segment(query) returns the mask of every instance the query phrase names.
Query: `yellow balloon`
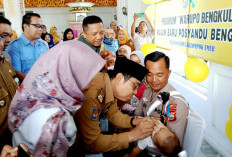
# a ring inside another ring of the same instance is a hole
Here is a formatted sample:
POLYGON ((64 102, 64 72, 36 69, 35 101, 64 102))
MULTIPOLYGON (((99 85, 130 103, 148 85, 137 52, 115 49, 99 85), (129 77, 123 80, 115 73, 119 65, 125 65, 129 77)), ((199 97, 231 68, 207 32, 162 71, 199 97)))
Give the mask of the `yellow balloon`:
POLYGON ((148 43, 144 44, 141 48, 142 53, 143 52, 145 56, 153 52, 155 52, 156 48, 156 45, 152 43, 148 43))
POLYGON ((228 139, 232 142, 232 120, 230 119, 229 119, 226 124, 225 129, 226 134, 228 139))
POLYGON ((188 79, 194 82, 200 82, 204 80, 208 77, 209 71, 208 65, 203 60, 196 58, 192 57, 188 57, 188 58, 185 64, 184 69, 185 74, 188 79))
POLYGON ((154 4, 156 2, 153 0, 142 0, 144 3, 149 4, 154 4))
POLYGON ((145 11, 146 16, 147 16, 150 21, 155 21, 155 5, 151 5, 147 7, 145 11))

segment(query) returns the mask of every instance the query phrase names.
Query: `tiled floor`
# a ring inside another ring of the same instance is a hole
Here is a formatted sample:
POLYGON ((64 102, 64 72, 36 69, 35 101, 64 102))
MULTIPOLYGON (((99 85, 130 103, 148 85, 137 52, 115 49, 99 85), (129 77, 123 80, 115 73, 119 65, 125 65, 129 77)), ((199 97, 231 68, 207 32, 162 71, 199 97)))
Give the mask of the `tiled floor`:
POLYGON ((212 146, 210 146, 206 140, 203 140, 200 150, 199 157, 224 157, 218 153, 212 146))

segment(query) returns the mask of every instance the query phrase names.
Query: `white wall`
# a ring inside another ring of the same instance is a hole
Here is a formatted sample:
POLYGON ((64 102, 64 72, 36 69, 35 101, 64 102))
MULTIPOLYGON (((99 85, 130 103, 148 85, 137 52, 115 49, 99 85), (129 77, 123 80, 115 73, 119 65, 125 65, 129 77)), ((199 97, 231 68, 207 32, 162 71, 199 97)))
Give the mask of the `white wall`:
POLYGON ((105 28, 110 27, 110 23, 113 21, 117 23, 116 19, 115 21, 114 19, 114 15, 117 15, 117 7, 95 7, 94 6, 93 11, 90 15, 94 15, 93 14, 98 16, 101 17, 102 21, 103 19, 103 23, 105 28))
MULTIPOLYGON (((45 7, 41 8, 26 8, 25 11, 32 11, 35 13, 41 14, 40 15, 43 22, 47 27, 47 31, 49 32, 51 26, 55 25, 58 29, 58 32, 61 36, 63 31, 68 28, 68 20, 75 20, 75 14, 72 14, 68 12, 69 7, 45 7)), ((117 7, 93 7, 93 12, 88 14, 91 15, 96 15, 102 18, 104 25, 104 27, 109 27, 111 21, 115 21, 116 23, 118 22, 114 20, 114 15, 117 15, 117 7)), ((1 9, 0 7, 0 11, 3 11, 2 7, 1 9)), ((14 21, 10 21, 13 23, 14 23, 14 21)), ((19 25, 20 25, 21 28, 21 22, 19 25)))
MULTIPOLYGON (((55 25, 58 29, 59 34, 63 34, 61 33, 65 31, 64 30, 68 28, 68 20, 75 20, 75 14, 72 14, 68 11, 69 7, 46 7, 42 8, 26 8, 26 11, 32 11, 40 14, 43 22, 47 27, 47 31, 49 32, 51 26, 55 25)), ((110 22, 115 20, 113 18, 116 13, 116 7, 93 7, 93 12, 88 14, 91 15, 96 15, 102 18, 103 22, 105 27, 109 27, 110 22)))

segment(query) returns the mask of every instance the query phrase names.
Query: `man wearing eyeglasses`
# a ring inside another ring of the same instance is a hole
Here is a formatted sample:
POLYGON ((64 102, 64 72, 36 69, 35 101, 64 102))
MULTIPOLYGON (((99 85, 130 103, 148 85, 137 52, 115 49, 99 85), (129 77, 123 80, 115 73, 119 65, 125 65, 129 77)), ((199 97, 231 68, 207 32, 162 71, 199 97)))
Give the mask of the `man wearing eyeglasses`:
POLYGON ((4 42, 4 46, 2 48, 2 54, 8 62, 12 64, 10 55, 6 52, 5 51, 5 50, 10 42, 12 40, 10 39, 12 35, 11 22, 7 19, 2 16, 0 16, 0 34, 5 41, 4 42))
MULTIPOLYGON (((133 95, 137 93, 137 88, 141 83, 143 79, 148 72, 146 68, 137 63, 130 60, 124 57, 118 57, 116 60, 114 70, 108 73, 100 73, 95 76, 89 89, 84 93, 86 100, 82 106, 77 112, 75 116, 77 119, 78 130, 81 137, 76 144, 72 147, 70 151, 75 149, 77 151, 78 148, 84 148, 79 151, 85 151, 91 153, 100 153, 119 150, 124 149, 129 147, 129 143, 139 140, 151 135, 154 126, 154 122, 148 117, 140 118, 134 118, 122 113, 118 108, 117 104, 117 100, 126 101, 130 100, 133 95), (113 125, 120 128, 127 128, 132 131, 116 134, 105 135, 104 133, 107 129, 108 121, 113 125), (103 122, 99 117, 101 117, 105 114, 106 117, 103 122), (106 127, 99 127, 105 125, 106 127), (77 145, 81 143, 82 145, 77 145)), ((78 152, 79 154, 84 152, 78 152)), ((67 156, 71 156, 70 154, 67 156)))
POLYGON ((40 55, 48 50, 45 44, 38 40, 41 36, 42 32, 42 21, 39 14, 33 13, 27 13, 27 14, 23 16, 22 23, 22 27, 23 33, 19 38, 15 40, 10 43, 6 50, 10 55, 12 60, 12 64, 16 72, 18 78, 22 81, 33 65, 40 56, 40 55))
MULTIPOLYGON (((16 91, 18 86, 14 79, 15 79, 15 74, 16 76, 14 69, 11 65, 11 64, 7 62, 5 58, 2 54, 2 51, 4 47, 4 44, 6 40, 4 36, 2 35, 0 35, 0 150, 2 150, 2 147, 6 144, 11 145, 12 137, 12 135, 9 129, 8 128, 7 118, 8 114, 8 110, 12 99, 16 91)), ((0 32, 2 32, 2 28, 4 27, 0 27, 0 32)))

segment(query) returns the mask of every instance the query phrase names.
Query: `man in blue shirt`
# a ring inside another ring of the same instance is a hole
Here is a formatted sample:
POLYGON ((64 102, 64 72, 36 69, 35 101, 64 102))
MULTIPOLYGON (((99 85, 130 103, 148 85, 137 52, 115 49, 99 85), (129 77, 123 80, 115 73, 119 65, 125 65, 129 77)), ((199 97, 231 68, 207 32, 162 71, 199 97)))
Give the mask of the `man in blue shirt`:
POLYGON ((40 56, 43 53, 47 51, 47 48, 45 44, 38 40, 41 36, 42 32, 41 26, 42 28, 42 21, 39 14, 33 13, 29 13, 23 16, 22 25, 23 33, 20 38, 17 39, 11 42, 8 46, 6 50, 10 55, 12 60, 12 64, 16 72, 17 77, 22 81, 33 65, 40 56))

